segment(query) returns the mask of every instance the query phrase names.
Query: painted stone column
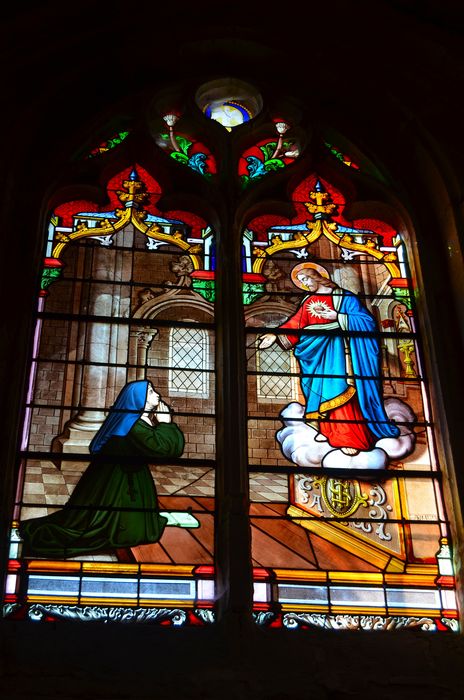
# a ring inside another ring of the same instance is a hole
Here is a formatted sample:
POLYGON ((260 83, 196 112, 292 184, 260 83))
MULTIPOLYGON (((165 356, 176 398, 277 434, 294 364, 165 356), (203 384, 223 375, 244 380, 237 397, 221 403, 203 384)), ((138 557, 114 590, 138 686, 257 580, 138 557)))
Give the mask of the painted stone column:
MULTIPOLYGON (((116 250, 104 247, 92 248, 91 281, 86 289, 88 301, 83 303, 81 312, 91 317, 116 318, 118 323, 103 320, 83 322, 80 332, 79 345, 83 362, 80 381, 75 383, 73 403, 81 407, 78 412, 69 422, 62 434, 54 440, 53 449, 64 454, 86 452, 93 437, 104 421, 107 407, 111 405, 127 380, 127 358, 129 334, 129 326, 119 320, 129 317, 130 310, 130 286, 124 283, 130 282, 132 267, 132 251, 116 250)), ((133 233, 126 229, 125 233, 121 232, 115 237, 114 246, 132 247, 133 233)), ((79 462, 72 465, 77 467, 79 462)))
POLYGON ((153 340, 158 333, 157 329, 143 328, 137 332, 137 358, 136 379, 144 379, 146 374, 147 354, 153 340))
POLYGON ((157 329, 146 327, 133 330, 130 332, 129 355, 129 363, 136 366, 130 367, 128 371, 128 381, 145 379, 146 375, 147 355, 152 342, 158 333, 157 329))

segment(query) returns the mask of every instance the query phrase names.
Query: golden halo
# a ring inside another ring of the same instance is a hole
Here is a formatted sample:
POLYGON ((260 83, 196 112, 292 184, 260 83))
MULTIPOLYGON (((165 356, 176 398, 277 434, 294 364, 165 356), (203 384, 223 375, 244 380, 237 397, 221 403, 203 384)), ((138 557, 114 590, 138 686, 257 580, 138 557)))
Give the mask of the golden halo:
POLYGON ((314 269, 322 276, 330 280, 330 276, 328 272, 325 268, 318 264, 309 262, 305 262, 297 265, 292 269, 291 274, 291 278, 293 283, 299 288, 303 290, 308 291, 305 285, 303 285, 297 277, 298 273, 306 269, 310 268, 314 269))

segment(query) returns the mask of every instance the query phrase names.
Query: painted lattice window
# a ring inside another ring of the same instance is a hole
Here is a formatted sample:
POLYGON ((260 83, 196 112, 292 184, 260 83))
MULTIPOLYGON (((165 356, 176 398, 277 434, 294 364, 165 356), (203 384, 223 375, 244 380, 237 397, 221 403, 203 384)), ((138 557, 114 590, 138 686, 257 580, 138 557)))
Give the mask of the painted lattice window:
POLYGON ((207 334, 203 329, 173 328, 170 330, 169 353, 169 363, 171 368, 169 372, 169 388, 170 394, 195 395, 201 397, 208 397, 208 376, 207 372, 209 361, 209 343, 207 334))
POLYGON ((273 347, 267 352, 263 352, 258 349, 256 354, 257 378, 257 390, 258 400, 289 400, 296 398, 297 390, 292 375, 295 371, 295 364, 292 356, 281 348, 277 347, 273 347))

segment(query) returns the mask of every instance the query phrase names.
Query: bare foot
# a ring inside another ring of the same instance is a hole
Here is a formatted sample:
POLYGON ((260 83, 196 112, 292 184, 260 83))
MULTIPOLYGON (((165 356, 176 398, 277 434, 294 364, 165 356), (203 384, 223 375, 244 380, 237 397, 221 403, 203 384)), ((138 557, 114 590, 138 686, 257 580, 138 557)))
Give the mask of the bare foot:
POLYGON ((355 448, 347 447, 343 447, 345 448, 341 448, 341 450, 344 454, 352 456, 357 455, 359 452, 359 450, 355 448))
POLYGON ((318 442, 323 442, 327 441, 327 437, 324 435, 320 433, 313 439, 318 442))

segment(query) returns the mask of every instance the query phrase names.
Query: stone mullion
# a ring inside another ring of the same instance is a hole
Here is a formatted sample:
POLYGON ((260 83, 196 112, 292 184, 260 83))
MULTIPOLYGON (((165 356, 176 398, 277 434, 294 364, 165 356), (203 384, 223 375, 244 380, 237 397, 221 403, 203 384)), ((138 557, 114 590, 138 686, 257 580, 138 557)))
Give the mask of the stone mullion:
POLYGON ((247 419, 246 364, 243 311, 241 289, 241 250, 239 236, 231 220, 224 223, 218 237, 218 248, 216 277, 216 306, 217 334, 216 355, 217 389, 216 409, 217 413, 217 460, 216 499, 217 507, 216 530, 217 593, 218 619, 223 623, 239 625, 250 621, 253 591, 250 543, 247 449, 247 419))

